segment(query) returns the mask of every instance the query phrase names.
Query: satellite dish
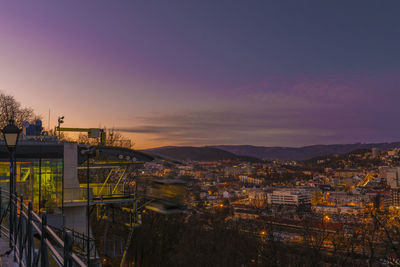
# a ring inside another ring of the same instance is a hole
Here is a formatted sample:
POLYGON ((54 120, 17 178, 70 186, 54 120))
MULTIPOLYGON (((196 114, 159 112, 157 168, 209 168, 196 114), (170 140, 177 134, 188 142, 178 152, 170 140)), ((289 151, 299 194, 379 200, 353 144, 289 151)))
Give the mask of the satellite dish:
POLYGON ((28 128, 30 124, 29 122, 25 121, 22 123, 23 128, 28 128))
POLYGON ((127 159, 125 160, 130 160, 130 156, 129 155, 125 157, 127 159))
POLYGON ((118 158, 122 160, 124 157, 123 155, 119 155, 118 158))

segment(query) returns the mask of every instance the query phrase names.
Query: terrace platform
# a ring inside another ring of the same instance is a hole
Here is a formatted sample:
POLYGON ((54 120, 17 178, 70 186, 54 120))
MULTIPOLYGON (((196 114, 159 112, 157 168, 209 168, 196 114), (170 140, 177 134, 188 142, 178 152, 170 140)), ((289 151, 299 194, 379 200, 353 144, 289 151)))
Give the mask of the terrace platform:
MULTIPOLYGON (((0 267, 9 267, 7 266, 13 267, 17 267, 18 265, 13 259, 14 255, 15 254, 11 251, 9 255, 5 255, 0 257, 0 267)), ((0 255, 2 255, 8 251, 9 251, 9 247, 8 240, 5 238, 1 237, 0 240, 0 255)))

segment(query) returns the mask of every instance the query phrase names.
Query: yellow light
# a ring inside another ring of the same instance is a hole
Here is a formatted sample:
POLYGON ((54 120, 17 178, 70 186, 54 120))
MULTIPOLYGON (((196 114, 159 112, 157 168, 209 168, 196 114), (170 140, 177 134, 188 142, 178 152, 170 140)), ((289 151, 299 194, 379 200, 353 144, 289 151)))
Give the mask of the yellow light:
POLYGON ((259 233, 262 235, 266 235, 266 231, 264 230, 263 230, 259 233))
POLYGON ((323 218, 324 223, 325 222, 327 222, 331 221, 331 218, 327 215, 325 215, 323 218))
POLYGON ((219 205, 221 209, 224 205, 222 204, 221 204, 219 205))

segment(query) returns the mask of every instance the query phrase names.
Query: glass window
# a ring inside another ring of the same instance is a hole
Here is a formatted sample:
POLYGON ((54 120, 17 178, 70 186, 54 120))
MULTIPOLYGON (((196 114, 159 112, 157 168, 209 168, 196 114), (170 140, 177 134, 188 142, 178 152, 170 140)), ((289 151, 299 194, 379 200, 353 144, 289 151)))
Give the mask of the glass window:
MULTIPOLYGON (((46 210, 49 214, 62 213, 63 176, 63 163, 62 159, 29 159, 25 160, 18 160, 16 164, 15 176, 16 180, 16 191, 18 195, 22 195, 27 204, 28 200, 32 200, 34 209, 35 211, 46 210)), ((0 187, 8 191, 9 189, 9 183, 10 169, 9 162, 4 161, 0 161, 0 187)))

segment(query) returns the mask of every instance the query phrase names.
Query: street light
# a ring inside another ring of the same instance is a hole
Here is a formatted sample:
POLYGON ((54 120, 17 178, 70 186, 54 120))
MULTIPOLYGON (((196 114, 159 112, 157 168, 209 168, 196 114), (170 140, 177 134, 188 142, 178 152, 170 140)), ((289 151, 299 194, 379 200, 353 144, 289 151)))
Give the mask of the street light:
POLYGON ((9 124, 8 125, 4 127, 2 131, 7 148, 8 149, 10 153, 14 151, 16 146, 17 146, 18 140, 21 130, 15 125, 13 120, 9 120, 9 124))
POLYGON ((9 152, 10 158, 10 194, 15 193, 14 174, 15 151, 18 141, 21 130, 15 125, 13 120, 9 120, 9 124, 8 125, 4 127, 2 131, 6 146, 9 152))
POLYGON ((92 156, 95 152, 95 148, 90 146, 85 147, 87 148, 81 150, 81 154, 87 156, 87 212, 87 261, 87 266, 90 266, 90 156, 92 156))
POLYGON ((61 139, 61 132, 60 127, 63 122, 64 124, 64 116, 60 116, 62 117, 58 117, 58 129, 57 127, 59 134, 59 139, 61 139))
POLYGON ((8 125, 4 127, 2 131, 6 146, 9 152, 10 158, 10 166, 9 189, 10 212, 9 220, 10 228, 10 235, 9 242, 10 248, 12 245, 12 240, 14 229, 14 208, 12 204, 13 196, 15 193, 14 169, 15 156, 15 152, 19 137, 21 130, 14 124, 14 120, 10 119, 8 125))

